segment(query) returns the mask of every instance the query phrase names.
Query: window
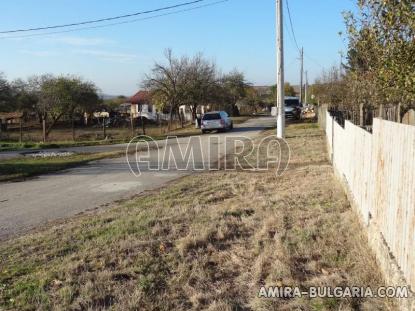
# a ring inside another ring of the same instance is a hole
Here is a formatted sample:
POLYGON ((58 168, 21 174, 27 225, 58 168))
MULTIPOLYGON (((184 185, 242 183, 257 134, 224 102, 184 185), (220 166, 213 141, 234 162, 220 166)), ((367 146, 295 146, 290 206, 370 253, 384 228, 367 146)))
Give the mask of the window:
POLYGON ((221 119, 221 115, 218 113, 208 113, 210 114, 206 114, 203 116, 203 120, 217 120, 221 119))

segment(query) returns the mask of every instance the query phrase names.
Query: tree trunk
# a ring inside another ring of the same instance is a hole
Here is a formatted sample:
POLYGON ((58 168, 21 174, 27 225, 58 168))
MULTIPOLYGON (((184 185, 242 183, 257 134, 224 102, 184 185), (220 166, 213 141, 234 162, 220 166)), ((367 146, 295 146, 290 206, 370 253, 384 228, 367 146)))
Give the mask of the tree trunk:
POLYGON ((399 102, 396 108, 396 122, 401 123, 401 102, 399 102))
POLYGON ((363 104, 360 104, 359 107, 359 124, 360 126, 364 126, 364 109, 363 104))
POLYGON ((178 115, 181 128, 185 127, 184 126, 184 116, 182 110, 181 112, 179 107, 177 111, 178 115))
POLYGON ((47 128, 46 130, 46 116, 45 119, 45 135, 46 139, 47 139, 52 129, 61 117, 62 117, 63 113, 60 114, 54 118, 50 124, 47 128))
POLYGON ((46 124, 46 120, 44 115, 42 118, 42 132, 43 142, 45 143, 47 139, 46 124))
POLYGON ((145 117, 144 119, 142 115, 141 117, 141 122, 143 135, 146 135, 145 128, 145 117))
POLYGON ((379 110, 378 116, 380 119, 384 119, 385 118, 384 113, 384 109, 383 104, 380 104, 378 108, 379 110))
POLYGON ((168 127, 168 131, 172 131, 171 130, 173 115, 173 104, 171 104, 169 114, 169 120, 168 127))

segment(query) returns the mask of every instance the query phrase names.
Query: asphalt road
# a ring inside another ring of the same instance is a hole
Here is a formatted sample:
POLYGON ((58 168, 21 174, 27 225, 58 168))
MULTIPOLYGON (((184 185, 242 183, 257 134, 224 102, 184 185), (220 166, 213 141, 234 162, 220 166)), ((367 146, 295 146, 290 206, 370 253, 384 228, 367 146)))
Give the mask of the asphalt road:
MULTIPOLYGON (((23 182, 5 183, 0 183, 0 241, 23 233, 53 221, 73 216, 86 211, 104 207, 118 200, 129 198, 144 191, 158 188, 173 180, 203 168, 208 169, 209 165, 214 166, 217 160, 234 149, 233 139, 240 136, 251 138, 255 137, 261 130, 274 124, 274 119, 267 117, 263 117, 250 120, 237 126, 232 132, 196 136, 160 142, 158 149, 153 149, 148 152, 142 152, 125 157, 96 161, 84 166, 52 174, 44 175, 23 182), (186 170, 187 160, 181 161, 181 156, 185 155, 189 140, 193 151, 193 158, 186 170)), ((125 150, 127 145, 113 145, 111 146, 102 146, 67 148, 71 151, 80 152, 104 151, 121 149, 125 150)), ((136 146, 130 144, 130 151, 136 146)))
POLYGON ((36 149, 22 149, 10 151, 6 151, 0 152, 0 160, 4 160, 13 158, 22 157, 24 156, 24 154, 39 152, 59 152, 92 153, 107 152, 125 150, 127 144, 113 144, 111 145, 107 145, 85 146, 72 147, 60 148, 36 149))

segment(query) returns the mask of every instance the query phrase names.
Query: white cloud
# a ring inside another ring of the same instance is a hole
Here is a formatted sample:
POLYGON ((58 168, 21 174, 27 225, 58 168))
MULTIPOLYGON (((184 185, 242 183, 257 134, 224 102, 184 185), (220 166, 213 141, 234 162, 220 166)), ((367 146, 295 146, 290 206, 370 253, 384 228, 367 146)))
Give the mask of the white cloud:
POLYGON ((113 52, 98 50, 88 50, 85 49, 81 50, 76 50, 74 51, 75 53, 97 57, 99 59, 114 62, 126 63, 130 63, 134 61, 138 58, 138 56, 134 54, 121 53, 117 52, 113 52))

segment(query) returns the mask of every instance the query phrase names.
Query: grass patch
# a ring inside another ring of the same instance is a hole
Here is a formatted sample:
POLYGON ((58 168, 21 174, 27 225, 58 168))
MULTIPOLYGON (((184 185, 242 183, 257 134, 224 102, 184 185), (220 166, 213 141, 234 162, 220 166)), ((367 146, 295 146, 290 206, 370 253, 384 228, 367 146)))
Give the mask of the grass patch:
POLYGON ((355 310, 394 309, 393 301, 385 299, 318 299, 266 300, 257 298, 262 285, 299 286, 304 289, 310 286, 383 286, 384 282, 356 216, 350 207, 340 185, 336 181, 326 157, 324 139, 320 130, 312 126, 293 125, 288 127, 289 143, 292 149, 294 165, 282 177, 276 178, 273 172, 227 172, 221 171, 188 176, 162 189, 148 193, 99 213, 70 220, 65 224, 5 242, 0 245, 0 308, 24 310, 50 309, 75 310, 191 310, 355 310))

